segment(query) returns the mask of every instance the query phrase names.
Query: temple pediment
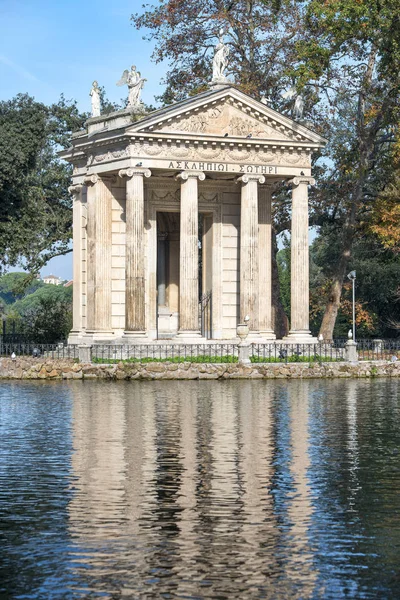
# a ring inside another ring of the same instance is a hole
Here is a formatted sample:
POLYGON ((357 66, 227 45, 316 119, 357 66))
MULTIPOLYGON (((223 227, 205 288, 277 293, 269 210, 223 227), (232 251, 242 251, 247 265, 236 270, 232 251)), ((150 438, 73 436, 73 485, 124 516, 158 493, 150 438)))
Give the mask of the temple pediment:
POLYGON ((278 113, 262 103, 251 98, 245 94, 232 87, 228 87, 221 90, 206 92, 151 114, 130 127, 131 132, 135 131, 149 134, 166 133, 207 137, 254 139, 275 142, 306 143, 322 145, 325 140, 307 128, 278 113))

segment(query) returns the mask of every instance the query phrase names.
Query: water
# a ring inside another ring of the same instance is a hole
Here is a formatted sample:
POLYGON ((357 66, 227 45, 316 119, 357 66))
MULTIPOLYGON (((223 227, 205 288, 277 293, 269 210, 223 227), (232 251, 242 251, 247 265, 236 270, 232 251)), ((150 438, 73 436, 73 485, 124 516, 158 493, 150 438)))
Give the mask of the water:
POLYGON ((122 598, 265 598, 269 599, 342 598, 400 598, 400 383, 396 380, 299 381, 58 383, 34 382, 0 383, 0 599, 122 598))

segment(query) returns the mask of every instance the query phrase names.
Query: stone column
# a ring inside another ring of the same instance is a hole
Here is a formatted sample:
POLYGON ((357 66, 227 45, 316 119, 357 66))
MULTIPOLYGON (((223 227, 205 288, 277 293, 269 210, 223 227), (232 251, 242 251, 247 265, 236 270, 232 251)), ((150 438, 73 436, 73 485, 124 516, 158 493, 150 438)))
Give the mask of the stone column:
POLYGON ((73 339, 81 335, 83 326, 82 321, 82 221, 83 217, 82 194, 83 186, 80 184, 76 184, 69 187, 69 191, 73 196, 73 326, 70 335, 71 340, 70 343, 74 343, 73 339))
POLYGON ((181 181, 180 226, 180 270, 179 293, 179 328, 178 335, 186 338, 200 337, 198 306, 199 285, 198 266, 198 180, 204 181, 206 175, 200 171, 184 171, 177 176, 181 181))
POLYGON ((146 337, 145 283, 144 245, 145 241, 144 226, 144 177, 151 177, 151 170, 136 167, 120 170, 118 176, 127 178, 126 189, 126 281, 125 304, 125 326, 124 337, 146 337))
POLYGON ((86 177, 85 182, 87 189, 87 332, 93 334, 93 338, 101 340, 112 337, 113 333, 111 325, 111 251, 112 239, 111 235, 112 227, 111 186, 112 177, 101 177, 94 174, 86 177))
POLYGON ((265 176, 246 174, 236 180, 241 183, 240 249, 240 322, 244 323, 247 316, 249 319, 248 324, 249 326, 250 336, 259 336, 259 259, 258 236, 258 184, 265 183, 265 176))
POLYGON ((310 177, 296 177, 290 182, 293 186, 292 197, 291 253, 291 326, 287 340, 299 342, 316 341, 311 335, 309 328, 309 276, 308 201, 308 185, 315 185, 315 180, 310 177))
POLYGON ((276 338, 273 328, 272 315, 272 184, 267 183, 259 188, 259 270, 259 321, 260 333, 262 337, 269 340, 276 338))

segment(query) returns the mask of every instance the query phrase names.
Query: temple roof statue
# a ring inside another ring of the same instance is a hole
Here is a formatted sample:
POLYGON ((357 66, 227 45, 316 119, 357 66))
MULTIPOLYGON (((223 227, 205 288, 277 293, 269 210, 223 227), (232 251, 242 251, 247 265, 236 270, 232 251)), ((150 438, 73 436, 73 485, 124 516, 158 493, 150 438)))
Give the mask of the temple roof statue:
POLYGON ((213 59, 213 72, 212 83, 227 83, 228 81, 224 73, 228 63, 229 48, 227 46, 223 41, 224 31, 222 28, 219 33, 219 41, 215 48, 215 51, 213 59))
POLYGON ((91 100, 91 115, 92 117, 96 117, 100 116, 101 111, 101 107, 100 90, 97 81, 94 81, 90 92, 91 100))
POLYGON ((140 96, 144 85, 145 79, 141 77, 141 73, 136 70, 136 66, 132 65, 131 70, 126 69, 123 73, 120 80, 115 84, 118 86, 127 85, 129 90, 128 99, 128 107, 134 107, 138 108, 141 107, 141 103, 140 96))

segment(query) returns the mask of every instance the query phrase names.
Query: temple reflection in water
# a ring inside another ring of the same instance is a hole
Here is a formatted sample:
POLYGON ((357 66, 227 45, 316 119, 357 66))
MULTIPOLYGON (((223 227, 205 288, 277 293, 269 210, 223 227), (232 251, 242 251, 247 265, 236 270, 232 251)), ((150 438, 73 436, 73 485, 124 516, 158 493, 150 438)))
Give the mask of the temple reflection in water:
MULTIPOLYGON (((216 383, 151 383, 138 386, 120 385, 102 389, 104 397, 94 385, 82 396, 81 389, 73 388, 73 469, 77 491, 69 505, 69 529, 74 541, 97 547, 124 544, 130 549, 125 555, 126 569, 135 553, 135 574, 141 581, 156 582, 158 593, 196 594, 201 585, 236 589, 238 577, 251 589, 268 589, 268 579, 280 572, 290 591, 293 578, 301 582, 302 594, 311 594, 317 574, 312 564, 312 550, 307 539, 313 510, 308 479, 308 383, 294 384, 289 392, 281 387, 279 405, 274 397, 279 389, 249 381, 234 385, 224 383, 224 394, 216 383), (269 560, 260 560, 267 550, 269 560)), ((79 579, 96 578, 96 567, 104 569, 104 554, 81 555, 73 558, 79 579)), ((112 570, 112 552, 107 559, 112 570)))

